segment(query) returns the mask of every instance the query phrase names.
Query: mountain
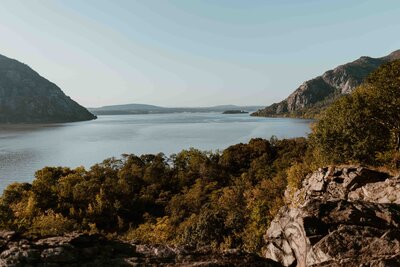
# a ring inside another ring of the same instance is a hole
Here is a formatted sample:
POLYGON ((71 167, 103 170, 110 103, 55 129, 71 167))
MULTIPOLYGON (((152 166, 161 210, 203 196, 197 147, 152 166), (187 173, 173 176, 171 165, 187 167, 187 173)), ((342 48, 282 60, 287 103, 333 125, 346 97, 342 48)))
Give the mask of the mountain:
POLYGON ((83 107, 64 94, 58 86, 44 78, 25 64, 13 59, 0 55, 0 123, 53 123, 89 120, 97 118, 83 107))
POLYGON ((227 105, 223 105, 208 107, 165 107, 143 104, 127 104, 123 105, 117 105, 107 106, 96 108, 88 108, 92 113, 98 115, 112 115, 135 114, 157 114, 176 113, 193 112, 191 113, 210 112, 223 112, 227 110, 236 110, 255 111, 263 107, 260 106, 245 106, 227 105))
POLYGON ((379 58, 373 58, 364 56, 352 62, 339 66, 332 70, 327 71, 322 75, 310 80, 306 81, 284 100, 278 103, 273 104, 252 114, 254 116, 260 116, 273 117, 277 116, 302 117, 313 117, 335 100, 342 95, 351 93, 354 88, 360 85, 369 74, 383 64, 400 58, 400 50, 396 50, 387 56, 379 58))

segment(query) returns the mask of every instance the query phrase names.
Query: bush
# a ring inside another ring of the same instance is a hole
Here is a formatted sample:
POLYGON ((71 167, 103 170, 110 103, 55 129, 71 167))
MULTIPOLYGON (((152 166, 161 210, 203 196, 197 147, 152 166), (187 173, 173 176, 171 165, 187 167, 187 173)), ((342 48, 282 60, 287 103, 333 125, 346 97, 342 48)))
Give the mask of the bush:
POLYGON ((378 163, 375 156, 380 153, 383 154, 390 150, 400 152, 400 59, 382 66, 376 71, 369 76, 366 83, 358 88, 350 95, 344 96, 334 103, 327 110, 313 130, 311 137, 315 147, 320 150, 321 154, 325 157, 326 161, 332 163, 345 163, 352 161, 374 165, 378 163))
POLYGON ((160 244, 164 244, 171 243, 175 236, 175 230, 170 222, 169 217, 165 216, 157 219, 155 223, 148 222, 139 225, 137 228, 131 229, 125 234, 124 238, 128 240, 134 240, 137 242, 143 243, 160 244))
POLYGON ((74 230, 75 228, 76 221, 67 218, 60 214, 55 213, 51 209, 44 214, 40 215, 33 219, 31 227, 28 233, 33 236, 48 236, 61 235, 67 232, 74 230))

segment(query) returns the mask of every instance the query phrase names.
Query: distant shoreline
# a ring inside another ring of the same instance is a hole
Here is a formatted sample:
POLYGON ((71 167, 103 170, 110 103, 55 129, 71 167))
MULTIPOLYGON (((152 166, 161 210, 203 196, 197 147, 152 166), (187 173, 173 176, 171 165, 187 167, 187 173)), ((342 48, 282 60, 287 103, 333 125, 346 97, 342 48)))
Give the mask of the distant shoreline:
POLYGON ((261 106, 244 106, 226 105, 207 107, 171 107, 173 108, 141 104, 129 104, 123 105, 108 106, 97 108, 88 108, 89 111, 96 115, 132 115, 139 114, 137 115, 152 114, 162 114, 185 113, 201 113, 216 112, 220 113, 233 110, 244 111, 248 113, 254 112, 263 107, 261 106))

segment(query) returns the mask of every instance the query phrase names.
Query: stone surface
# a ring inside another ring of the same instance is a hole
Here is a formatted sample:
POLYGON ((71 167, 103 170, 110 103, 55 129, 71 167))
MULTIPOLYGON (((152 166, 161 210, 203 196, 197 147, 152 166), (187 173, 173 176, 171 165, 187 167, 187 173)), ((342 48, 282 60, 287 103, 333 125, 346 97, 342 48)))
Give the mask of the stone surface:
POLYGON ((369 74, 383 64, 400 58, 400 49, 388 55, 380 58, 362 57, 352 62, 339 66, 332 70, 327 71, 322 75, 310 80, 306 81, 284 100, 269 106, 254 113, 251 115, 258 116, 300 116, 314 108, 319 109, 330 104, 338 97, 342 95, 351 93, 353 89, 360 85, 369 74))
POLYGON ((307 176, 301 189, 296 192, 290 203, 281 209, 273 221, 265 236, 266 244, 264 252, 265 257, 279 262, 285 266, 400 266, 400 180, 399 176, 392 177, 386 173, 354 166, 323 168, 307 176))
POLYGON ((28 66, 13 59, 0 55, 0 123, 49 123, 78 121, 95 119, 96 117, 85 108, 81 106, 64 94, 58 86, 42 77, 28 66))
POLYGON ((0 232, 0 253, 0 266, 13 266, 17 267, 40 266, 52 267, 67 266, 95 266, 97 267, 108 266, 214 266, 282 266, 273 261, 251 254, 249 254, 234 250, 224 253, 216 254, 208 249, 194 251, 186 248, 163 246, 155 246, 135 244, 119 240, 109 240, 101 235, 91 235, 80 233, 69 233, 62 236, 53 237, 36 240, 30 240, 24 239, 12 232, 0 232))

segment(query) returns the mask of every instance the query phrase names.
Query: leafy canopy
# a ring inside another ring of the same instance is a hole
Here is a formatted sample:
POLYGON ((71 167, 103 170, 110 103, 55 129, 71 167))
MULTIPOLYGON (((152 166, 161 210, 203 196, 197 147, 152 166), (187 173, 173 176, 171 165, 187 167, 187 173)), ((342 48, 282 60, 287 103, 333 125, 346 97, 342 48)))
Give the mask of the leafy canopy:
POLYGON ((327 162, 340 163, 351 161, 372 164, 376 164, 376 156, 381 153, 396 153, 400 152, 400 60, 385 64, 369 76, 364 84, 355 90, 352 94, 344 96, 334 103, 325 113, 321 119, 315 126, 311 137, 314 142, 314 147, 319 150, 327 162))

